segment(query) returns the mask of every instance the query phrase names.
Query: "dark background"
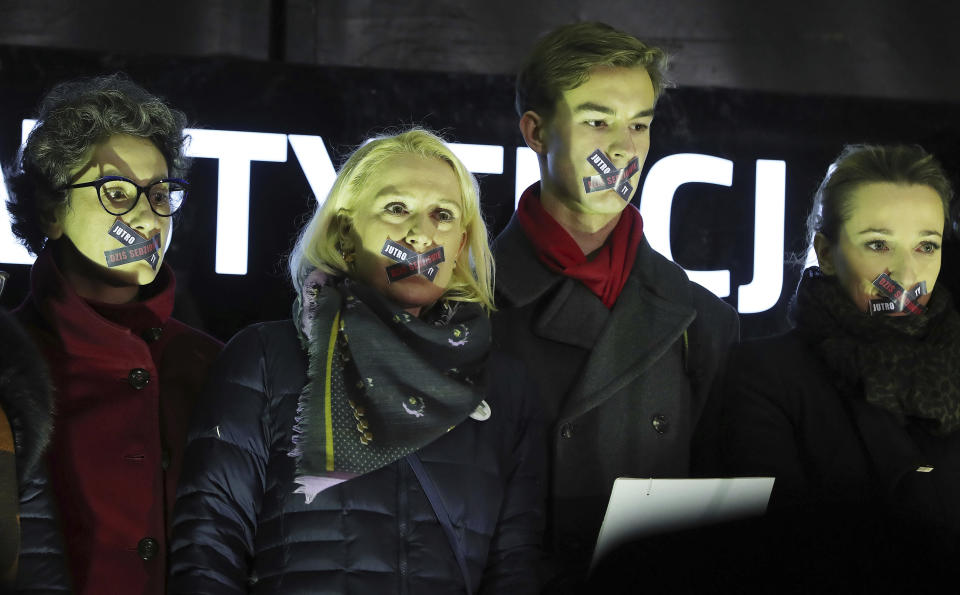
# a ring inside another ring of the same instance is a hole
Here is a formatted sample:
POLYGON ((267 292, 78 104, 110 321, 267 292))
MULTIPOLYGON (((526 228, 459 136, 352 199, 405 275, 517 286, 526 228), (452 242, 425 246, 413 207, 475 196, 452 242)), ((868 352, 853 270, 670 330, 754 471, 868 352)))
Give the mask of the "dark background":
MULTIPOLYGON (((448 2, 432 17, 394 7, 387 22, 359 9, 300 2, 239 2, 235 14, 214 1, 177 17, 187 28, 153 38, 149 28, 131 39, 132 17, 120 15, 111 28, 84 12, 68 12, 24 40, 24 25, 15 32, 0 24, 0 37, 18 45, 0 46, 0 158, 8 164, 19 143, 21 118, 32 117, 36 101, 57 81, 83 75, 122 71, 187 113, 196 128, 322 135, 336 167, 360 141, 386 128, 418 124, 444 131, 450 141, 505 146, 503 175, 480 175, 484 211, 492 234, 499 232, 514 208, 514 148, 522 145, 512 107, 512 61, 530 46, 535 31, 520 36, 523 25, 503 13, 499 18, 510 26, 499 38, 480 35, 498 24, 490 15, 461 23, 448 2), (294 29, 305 24, 293 17, 308 8, 316 28, 312 36, 294 29), (197 11, 204 11, 206 29, 196 24, 197 11), (80 35, 71 25, 88 25, 80 35), (474 34, 455 36, 450 29, 474 34)), ((715 3, 697 29, 685 30, 683 10, 695 10, 682 1, 658 40, 679 55, 673 74, 680 86, 667 92, 658 105, 651 150, 643 175, 662 156, 684 152, 705 153, 734 161, 733 187, 691 184, 682 186, 673 202, 672 255, 688 269, 731 269, 731 304, 736 306, 736 287, 752 280, 754 168, 755 159, 781 159, 787 162, 785 256, 804 251, 803 222, 812 192, 833 156, 848 142, 918 142, 939 156, 956 180, 960 126, 956 66, 942 54, 941 30, 931 25, 950 15, 925 14, 920 22, 879 11, 886 21, 858 21, 847 30, 830 20, 804 33, 801 25, 825 14, 818 3, 792 26, 774 17, 796 15, 783 7, 765 22, 753 12, 742 13, 755 24, 778 22, 794 38, 775 39, 760 29, 750 31, 719 17, 715 3), (903 54, 880 71, 876 55, 894 57, 903 54), (723 30, 728 37, 709 42, 705 32, 723 30), (912 46, 885 34, 909 32, 912 46), (914 60, 918 56, 944 56, 944 62, 914 60), (926 74, 923 85, 906 84, 919 74, 926 74), (932 67, 940 73, 939 85, 931 83, 932 67), (681 74, 701 85, 690 87, 681 74), (852 68, 859 56, 863 69, 852 68)), ((216 275, 213 266, 217 161, 195 159, 189 207, 176 232, 168 259, 179 277, 178 316, 224 339, 250 322, 288 316, 292 296, 283 261, 295 233, 314 204, 309 187, 291 148, 286 163, 252 163, 248 275, 216 275)), ((780 303, 771 311, 743 316, 744 337, 775 333, 784 328, 786 304, 798 279, 799 267, 786 265, 780 303)), ((26 295, 28 267, 3 265, 13 275, 0 304, 12 308, 26 295)), ((24 6, 2 9, 21 20, 37 12, 24 6)), ((604 18, 595 14, 558 12, 554 19, 604 18)), ((952 286, 957 275, 949 262, 941 278, 952 286)), ((536 22, 540 30, 560 23, 536 22)), ((664 3, 652 2, 649 6, 664 11, 664 3)), ((733 2, 746 12, 750 2, 733 2)), ((92 12, 108 2, 92 2, 92 12)), ((521 1, 518 10, 534 13, 521 1)))

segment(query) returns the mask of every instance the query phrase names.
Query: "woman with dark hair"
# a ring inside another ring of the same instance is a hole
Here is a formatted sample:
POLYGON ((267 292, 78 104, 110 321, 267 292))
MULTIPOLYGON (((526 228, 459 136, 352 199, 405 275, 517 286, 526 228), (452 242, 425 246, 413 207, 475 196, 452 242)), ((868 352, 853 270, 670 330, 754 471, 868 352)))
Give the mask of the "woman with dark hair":
POLYGON ((956 549, 960 520, 960 322, 949 292, 938 282, 944 229, 953 190, 940 164, 919 146, 846 146, 819 187, 808 223, 819 265, 804 271, 791 311, 796 327, 787 334, 741 345, 730 357, 723 428, 728 473, 776 477, 769 510, 816 540, 821 563, 833 554, 851 574, 868 566, 876 571, 869 579, 879 584, 891 573, 901 576, 912 561, 925 565, 909 577, 921 581, 956 549))
POLYGON ((327 199, 304 230, 290 260, 292 280, 302 295, 295 303, 293 320, 255 325, 232 338, 216 367, 211 385, 193 421, 176 510, 171 571, 172 593, 535 593, 543 494, 543 438, 531 410, 534 400, 521 365, 489 351, 493 266, 474 179, 440 139, 420 129, 369 141, 347 159, 327 199))
POLYGON ((183 150, 185 116, 123 76, 115 75, 58 84, 41 102, 37 122, 7 179, 13 231, 37 259, 31 271, 31 293, 15 313, 42 351, 52 371, 56 415, 48 458, 73 581, 78 593, 163 593, 165 588, 167 533, 181 461, 188 417, 209 365, 221 348, 219 342, 171 318, 175 285, 172 269, 163 262, 172 231, 172 220, 188 195, 183 150))

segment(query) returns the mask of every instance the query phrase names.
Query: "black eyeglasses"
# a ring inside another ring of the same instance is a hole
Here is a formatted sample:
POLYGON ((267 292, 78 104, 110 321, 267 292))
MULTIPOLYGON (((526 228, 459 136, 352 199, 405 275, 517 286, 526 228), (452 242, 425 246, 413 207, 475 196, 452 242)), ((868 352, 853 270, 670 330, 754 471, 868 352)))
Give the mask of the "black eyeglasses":
POLYGON ((131 180, 120 176, 105 176, 93 181, 65 186, 61 189, 72 189, 88 187, 96 188, 101 205, 109 214, 119 216, 127 213, 134 209, 141 194, 146 195, 151 209, 157 216, 168 217, 176 213, 182 206, 188 194, 189 185, 187 181, 178 179, 162 179, 145 187, 140 186, 131 180))

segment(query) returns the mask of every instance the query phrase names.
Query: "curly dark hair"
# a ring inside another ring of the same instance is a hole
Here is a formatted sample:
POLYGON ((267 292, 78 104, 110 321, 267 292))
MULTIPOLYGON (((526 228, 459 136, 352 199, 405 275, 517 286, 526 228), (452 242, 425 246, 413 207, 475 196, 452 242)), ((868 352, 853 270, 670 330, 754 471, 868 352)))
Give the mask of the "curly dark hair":
POLYGON ((164 157, 171 177, 183 177, 189 165, 183 151, 186 117, 184 113, 169 106, 161 98, 150 93, 121 73, 76 80, 57 84, 43 99, 38 107, 37 123, 6 175, 9 198, 7 205, 12 221, 12 230, 22 244, 33 254, 37 254, 47 242, 45 225, 54 220, 54 210, 67 201, 67 191, 62 188, 70 183, 70 172, 82 165, 92 147, 119 133, 151 140, 164 157))

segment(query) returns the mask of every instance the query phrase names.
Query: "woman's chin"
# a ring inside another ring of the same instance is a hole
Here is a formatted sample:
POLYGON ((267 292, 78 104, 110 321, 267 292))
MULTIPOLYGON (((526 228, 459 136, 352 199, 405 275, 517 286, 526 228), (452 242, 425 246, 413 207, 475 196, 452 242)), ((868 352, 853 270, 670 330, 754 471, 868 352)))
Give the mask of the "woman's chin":
POLYGON ((442 296, 444 289, 423 277, 416 276, 390 284, 384 289, 384 294, 406 310, 427 308, 433 305, 442 296))

